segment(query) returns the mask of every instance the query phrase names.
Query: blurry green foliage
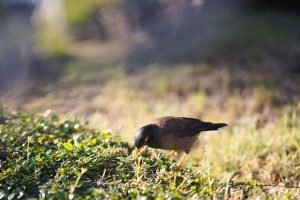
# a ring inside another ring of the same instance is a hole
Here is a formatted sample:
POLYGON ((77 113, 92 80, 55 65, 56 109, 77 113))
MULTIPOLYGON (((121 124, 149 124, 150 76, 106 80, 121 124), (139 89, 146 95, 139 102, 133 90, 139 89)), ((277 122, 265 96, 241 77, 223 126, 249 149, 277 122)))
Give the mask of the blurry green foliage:
POLYGON ((65 0, 65 3, 66 13, 69 21, 74 24, 82 24, 86 22, 91 19, 91 14, 99 9, 109 6, 113 6, 119 2, 119 0, 91 0, 79 1, 75 2, 71 0, 65 0))

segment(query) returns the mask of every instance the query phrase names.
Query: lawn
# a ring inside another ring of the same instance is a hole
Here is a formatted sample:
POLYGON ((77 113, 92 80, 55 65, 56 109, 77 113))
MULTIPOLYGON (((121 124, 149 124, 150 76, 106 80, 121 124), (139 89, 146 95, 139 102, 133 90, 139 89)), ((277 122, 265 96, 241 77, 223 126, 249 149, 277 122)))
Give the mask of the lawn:
POLYGON ((203 163, 188 166, 176 171, 172 170, 176 161, 166 159, 163 153, 159 153, 156 157, 147 150, 143 152, 141 157, 135 158, 133 154, 133 146, 114 136, 109 132, 89 128, 76 118, 60 117, 49 112, 37 115, 29 114, 19 110, 1 107, 1 123, 0 127, 1 139, 1 148, 0 199, 21 199, 28 198, 51 199, 133 199, 137 198, 156 199, 180 199, 184 198, 195 199, 203 198, 214 199, 240 199, 249 198, 272 199, 297 199, 299 195, 299 151, 300 143, 298 118, 295 111, 291 116, 287 116, 280 121, 277 126, 268 128, 250 127, 234 127, 233 133, 227 131, 217 137, 212 137, 203 151, 203 163), (247 130, 253 130, 253 135, 249 137, 245 134, 247 130), (234 129, 239 129, 240 133, 234 129), (280 134, 276 134, 278 130, 280 134))
POLYGON ((121 66, 108 68, 82 61, 78 62, 71 61, 64 69, 56 82, 31 88, 21 94, 3 93, 2 101, 23 109, 19 110, 2 105, 0 130, 1 136, 1 199, 16 198, 66 199, 141 198, 146 197, 150 199, 184 198, 237 199, 249 198, 272 199, 296 199, 300 197, 299 161, 300 157, 300 103, 296 76, 289 74, 290 79, 288 83, 279 72, 275 70, 265 73, 269 68, 262 67, 251 69, 231 68, 224 66, 194 65, 182 64, 170 67, 152 66, 143 68, 131 69, 121 66), (173 171, 173 167, 181 155, 169 160, 165 158, 165 151, 159 151, 157 156, 148 149, 143 152, 141 157, 133 158, 133 136, 137 129, 154 118, 162 115, 189 116, 215 122, 227 122, 229 126, 219 131, 202 133, 184 166, 180 171, 173 171))

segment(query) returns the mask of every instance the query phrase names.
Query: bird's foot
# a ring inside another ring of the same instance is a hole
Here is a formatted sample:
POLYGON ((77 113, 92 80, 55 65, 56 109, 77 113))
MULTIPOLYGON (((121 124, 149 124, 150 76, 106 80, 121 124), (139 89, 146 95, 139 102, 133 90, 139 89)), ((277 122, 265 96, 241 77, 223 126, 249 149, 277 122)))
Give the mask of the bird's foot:
POLYGON ((175 171, 180 169, 182 165, 188 154, 186 152, 185 154, 178 164, 174 167, 174 169, 175 171))
POLYGON ((175 166, 174 166, 173 170, 175 171, 179 171, 181 169, 181 165, 177 165, 175 166))

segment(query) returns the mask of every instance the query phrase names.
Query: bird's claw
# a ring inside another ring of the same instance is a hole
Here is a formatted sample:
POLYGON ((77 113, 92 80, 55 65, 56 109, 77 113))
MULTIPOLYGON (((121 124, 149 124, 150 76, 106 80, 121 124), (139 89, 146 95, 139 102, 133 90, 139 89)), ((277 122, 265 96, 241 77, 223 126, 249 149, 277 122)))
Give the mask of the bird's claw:
POLYGON ((177 165, 175 166, 174 166, 173 170, 175 171, 179 171, 181 169, 181 165, 177 165))

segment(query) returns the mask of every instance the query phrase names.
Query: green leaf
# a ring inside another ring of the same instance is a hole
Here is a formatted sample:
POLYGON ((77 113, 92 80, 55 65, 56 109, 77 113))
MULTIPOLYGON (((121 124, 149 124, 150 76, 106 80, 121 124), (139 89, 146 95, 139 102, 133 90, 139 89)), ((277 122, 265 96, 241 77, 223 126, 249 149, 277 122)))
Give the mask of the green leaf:
POLYGON ((96 145, 97 141, 96 137, 95 139, 94 137, 92 140, 91 138, 90 145, 92 146, 96 145))
POLYGON ((41 161, 41 154, 39 152, 39 154, 35 156, 35 161, 37 161, 37 162, 41 161))
POLYGON ((13 173, 13 169, 10 167, 5 171, 8 173, 13 173))
POLYGON ((73 149, 73 144, 72 144, 69 142, 65 143, 63 143, 64 148, 70 151, 74 150, 73 149))

